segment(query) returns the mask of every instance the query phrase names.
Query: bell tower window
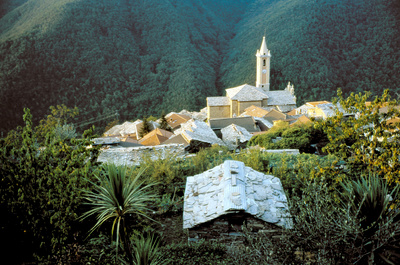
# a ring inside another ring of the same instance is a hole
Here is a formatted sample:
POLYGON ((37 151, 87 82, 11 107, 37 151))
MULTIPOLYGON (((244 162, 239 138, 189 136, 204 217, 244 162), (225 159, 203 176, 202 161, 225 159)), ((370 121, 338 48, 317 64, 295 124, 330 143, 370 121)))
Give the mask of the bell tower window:
POLYGON ((263 60, 263 66, 266 66, 266 60, 263 60))

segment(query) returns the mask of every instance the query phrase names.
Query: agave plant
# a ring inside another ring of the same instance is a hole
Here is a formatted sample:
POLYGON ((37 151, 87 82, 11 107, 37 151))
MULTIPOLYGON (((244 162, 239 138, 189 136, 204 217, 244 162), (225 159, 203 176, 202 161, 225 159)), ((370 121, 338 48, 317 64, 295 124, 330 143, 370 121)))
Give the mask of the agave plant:
POLYGON ((362 251, 356 261, 363 263, 374 264, 379 260, 380 263, 395 264, 400 261, 399 249, 400 231, 400 213, 398 208, 392 202, 393 199, 398 199, 399 191, 399 186, 397 186, 390 192, 388 187, 384 180, 377 176, 371 175, 367 178, 362 178, 357 181, 353 181, 342 185, 345 191, 342 201, 344 205, 349 206, 350 214, 356 218, 360 228, 357 237, 359 239, 357 244, 362 251))
POLYGON ((159 242, 159 238, 154 235, 155 234, 150 234, 146 237, 139 233, 133 240, 133 259, 135 265, 155 265, 164 264, 165 262, 161 257, 158 252, 159 242))
POLYGON ((88 201, 86 204, 92 207, 82 216, 82 220, 93 215, 97 215, 97 222, 92 228, 89 233, 90 234, 108 220, 112 220, 112 225, 111 230, 112 236, 116 241, 116 261, 118 258, 118 250, 119 242, 121 242, 124 250, 129 260, 130 264, 134 264, 131 252, 129 226, 128 222, 131 216, 140 215, 145 217, 151 219, 146 213, 149 209, 147 207, 148 203, 155 200, 156 196, 150 188, 156 183, 146 185, 140 179, 143 169, 134 177, 127 174, 127 167, 117 166, 113 164, 106 164, 97 176, 97 182, 93 183, 93 189, 86 192, 85 197, 88 201))

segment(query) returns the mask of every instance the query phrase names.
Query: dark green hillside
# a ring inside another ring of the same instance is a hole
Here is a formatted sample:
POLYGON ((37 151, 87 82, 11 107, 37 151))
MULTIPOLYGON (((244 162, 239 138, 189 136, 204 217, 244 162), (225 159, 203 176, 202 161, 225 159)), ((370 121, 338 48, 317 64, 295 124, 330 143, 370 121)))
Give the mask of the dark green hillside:
POLYGON ((151 114, 158 115, 163 110, 168 111, 184 109, 197 110, 205 106, 205 96, 218 94, 216 86, 221 60, 221 52, 233 35, 233 26, 240 18, 238 10, 245 11, 245 1, 220 1, 216 3, 209 0, 144 1, 70 0, 53 1, 49 0, 30 0, 6 14, 0 21, 0 93, 1 131, 6 131, 21 123, 22 107, 29 107, 38 119, 46 113, 50 105, 64 104, 68 106, 78 106, 83 116, 83 123, 88 119, 99 120, 117 112, 122 120, 136 118, 151 114))
POLYGON ((400 92, 400 4, 398 0, 291 0, 243 0, 239 1, 223 0, 113 0, 7 0, 0 3, 0 68, 0 132, 5 132, 22 123, 22 107, 29 107, 36 119, 42 118, 49 106, 64 104, 70 107, 77 106, 81 111, 80 129, 94 122, 102 128, 119 114, 120 120, 128 120, 150 115, 160 115, 162 111, 198 110, 206 105, 206 96, 223 95, 225 88, 246 83, 255 84, 255 51, 261 45, 262 36, 266 34, 268 47, 272 51, 271 72, 272 89, 283 89, 289 80, 294 83, 298 104, 311 100, 329 99, 336 94, 336 88, 341 87, 344 92, 370 90, 375 94, 381 94, 383 89, 388 88, 395 94, 400 92))
POLYGON ((341 87, 345 93, 368 90, 375 94, 381 94, 384 88, 389 88, 394 94, 400 90, 400 2, 396 0, 356 0, 352 1, 342 0, 309 1, 299 0, 288 1, 266 0, 259 0, 254 2, 244 18, 237 27, 237 34, 230 44, 230 48, 233 52, 226 56, 222 69, 222 82, 226 87, 238 85, 246 82, 251 84, 255 83, 255 49, 259 47, 262 34, 266 33, 268 47, 272 52, 271 67, 272 89, 283 89, 288 80, 295 84, 296 95, 299 103, 306 101, 328 99, 335 95, 337 87, 341 87))
POLYGON ((7 13, 19 6, 28 1, 26 0, 2 0, 0 4, 0 18, 6 14, 7 13))

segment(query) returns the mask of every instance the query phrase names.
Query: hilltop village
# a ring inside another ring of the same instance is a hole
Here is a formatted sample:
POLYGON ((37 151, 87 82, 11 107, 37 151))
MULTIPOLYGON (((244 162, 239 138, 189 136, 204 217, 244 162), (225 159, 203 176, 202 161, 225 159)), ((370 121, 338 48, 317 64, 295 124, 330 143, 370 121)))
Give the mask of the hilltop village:
MULTIPOLYGON (((226 146, 231 150, 245 146, 252 136, 265 133, 277 124, 292 126, 303 123, 307 123, 314 119, 324 119, 335 114, 335 109, 333 103, 326 101, 308 102, 301 106, 297 107, 294 85, 289 82, 285 90, 270 90, 270 71, 271 53, 267 46, 265 37, 263 37, 260 49, 256 53, 256 79, 255 86, 247 84, 225 89, 227 95, 216 97, 206 97, 207 106, 199 112, 191 112, 184 110, 178 113, 173 112, 164 116, 169 128, 160 129, 162 120, 151 121, 146 125, 150 127, 148 134, 140 135, 144 125, 142 119, 117 125, 106 131, 104 137, 95 139, 95 144, 101 144, 105 146, 99 161, 116 160, 116 156, 120 156, 121 152, 128 153, 134 150, 163 150, 168 149, 179 154, 186 152, 192 153, 196 152, 201 148, 209 147, 215 144, 226 146)), ((127 156, 117 159, 123 164, 140 158, 127 156)))

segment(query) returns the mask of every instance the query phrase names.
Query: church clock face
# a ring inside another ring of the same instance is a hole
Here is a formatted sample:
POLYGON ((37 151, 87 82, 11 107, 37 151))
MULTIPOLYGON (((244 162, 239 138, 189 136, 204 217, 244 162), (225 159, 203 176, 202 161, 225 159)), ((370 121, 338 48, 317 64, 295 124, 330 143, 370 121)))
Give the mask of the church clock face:
POLYGON ((264 69, 262 71, 263 74, 267 73, 267 71, 268 70, 264 69))

